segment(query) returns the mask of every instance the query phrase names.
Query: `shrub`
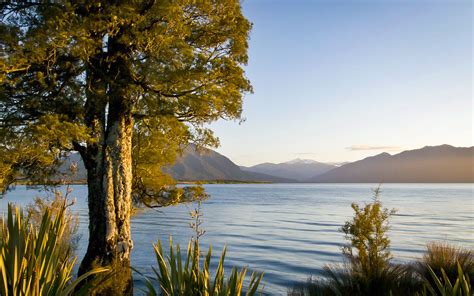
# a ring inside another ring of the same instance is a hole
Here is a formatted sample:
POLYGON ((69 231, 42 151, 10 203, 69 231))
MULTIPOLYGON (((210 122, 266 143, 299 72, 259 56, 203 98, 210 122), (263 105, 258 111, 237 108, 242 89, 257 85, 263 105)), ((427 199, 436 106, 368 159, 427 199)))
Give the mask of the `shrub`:
POLYGON ((68 254, 62 254, 60 246, 66 225, 65 216, 65 206, 64 204, 54 217, 50 210, 46 208, 38 229, 27 223, 21 210, 9 204, 6 221, 1 221, 2 236, 0 240, 0 295, 70 295, 78 284, 90 275, 106 271, 106 269, 96 269, 72 281, 72 271, 76 258, 69 260, 68 254))
POLYGON ((342 265, 324 267, 325 278, 307 281, 306 285, 289 292, 293 295, 407 295, 414 294, 421 285, 414 279, 410 270, 404 266, 391 264, 390 241, 387 235, 389 228, 389 219, 396 212, 383 207, 380 198, 380 190, 378 187, 374 192, 373 202, 360 206, 353 202, 352 207, 355 213, 353 218, 345 223, 340 230, 345 234, 345 239, 350 242, 341 249, 347 261, 342 265))
POLYGON ((77 233, 79 228, 79 219, 77 214, 73 214, 70 210, 70 206, 74 204, 74 202, 69 203, 67 197, 64 197, 59 190, 55 190, 53 199, 48 199, 36 197, 33 202, 27 205, 25 209, 27 222, 32 224, 37 229, 39 229, 42 219, 47 209, 53 218, 60 213, 65 205, 64 218, 65 227, 60 240, 60 253, 63 255, 69 254, 71 258, 77 249, 80 237, 77 233))
POLYGON ((353 219, 346 222, 340 231, 344 233, 346 239, 350 242, 342 248, 342 252, 349 260, 351 264, 351 268, 356 273, 369 279, 385 271, 391 258, 390 249, 390 241, 387 235, 389 228, 389 218, 395 213, 394 209, 390 210, 383 207, 380 198, 380 190, 378 187, 374 192, 374 198, 372 203, 369 203, 362 207, 354 203, 351 205, 355 213, 353 219))
MULTIPOLYGON (((171 238, 170 243, 169 254, 166 261, 165 259, 160 240, 154 247, 159 270, 153 268, 156 275, 156 279, 163 295, 172 296, 196 296, 200 295, 219 296, 228 296, 241 295, 244 281, 248 269, 244 268, 239 271, 234 267, 231 272, 230 276, 226 281, 224 278, 224 262, 226 249, 223 249, 213 282, 209 272, 211 258, 212 248, 210 248, 204 260, 202 270, 200 266, 200 250, 198 240, 191 241, 188 245, 186 260, 184 266, 179 245, 176 246, 176 253, 175 253, 171 238)), ((247 296, 255 295, 264 273, 258 274, 252 273, 249 285, 246 294, 247 296)), ((150 280, 146 279, 148 290, 148 295, 159 295, 150 280)))
POLYGON ((451 282, 455 282, 458 276, 459 268, 458 270, 458 265, 460 266, 464 273, 469 279, 471 283, 474 281, 474 251, 451 245, 445 242, 435 242, 427 245, 427 250, 421 260, 415 263, 415 268, 421 277, 433 284, 434 283, 430 268, 435 273, 438 278, 443 277, 442 269, 450 281, 451 282))

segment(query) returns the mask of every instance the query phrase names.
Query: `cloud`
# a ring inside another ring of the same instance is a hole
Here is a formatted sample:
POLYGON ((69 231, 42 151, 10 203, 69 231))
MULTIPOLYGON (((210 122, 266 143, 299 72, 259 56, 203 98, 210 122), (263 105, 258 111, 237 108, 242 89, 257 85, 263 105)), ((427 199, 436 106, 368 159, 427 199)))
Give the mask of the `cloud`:
POLYGON ((363 145, 353 145, 349 147, 346 147, 347 150, 354 151, 364 151, 375 150, 394 151, 398 151, 402 150, 402 147, 394 146, 381 146, 363 145))

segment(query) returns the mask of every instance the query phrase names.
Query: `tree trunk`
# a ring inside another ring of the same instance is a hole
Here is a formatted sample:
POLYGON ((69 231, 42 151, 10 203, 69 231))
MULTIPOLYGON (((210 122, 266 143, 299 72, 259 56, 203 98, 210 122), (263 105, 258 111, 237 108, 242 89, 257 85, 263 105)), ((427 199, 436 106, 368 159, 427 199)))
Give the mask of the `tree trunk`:
MULTIPOLYGON (((130 66, 125 54, 118 54, 115 60, 109 63, 104 54, 98 57, 90 62, 94 65, 88 73, 88 77, 91 88, 86 105, 85 122, 91 130, 95 140, 90 142, 82 155, 88 174, 89 237, 88 249, 79 269, 80 275, 97 266, 108 266, 112 268, 111 280, 101 283, 101 290, 95 293, 101 295, 132 295, 133 285, 130 264, 130 257, 133 244, 131 237, 130 220, 132 205, 132 141, 133 123, 131 94, 127 88, 131 78, 129 74, 130 66), (107 69, 107 77, 103 77, 96 69, 107 69), (115 77, 112 82, 109 77, 115 77)), ((115 39, 109 38, 107 54, 123 52, 126 48, 115 39)))
POLYGON ((132 293, 132 281, 130 265, 130 256, 133 245, 131 238, 130 227, 132 179, 132 162, 131 155, 133 123, 131 117, 122 111, 109 117, 103 148, 95 151, 90 151, 87 156, 88 186, 89 224, 89 243, 87 252, 81 264, 79 273, 81 274, 91 269, 95 266, 110 266, 113 270, 112 280, 97 294, 106 295, 128 295, 132 293))

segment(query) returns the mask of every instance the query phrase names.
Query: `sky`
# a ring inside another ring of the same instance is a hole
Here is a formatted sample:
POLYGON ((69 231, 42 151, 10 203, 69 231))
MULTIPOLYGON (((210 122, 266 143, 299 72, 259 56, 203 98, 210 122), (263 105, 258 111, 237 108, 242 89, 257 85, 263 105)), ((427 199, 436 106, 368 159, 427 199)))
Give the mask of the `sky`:
POLYGON ((471 1, 453 1, 417 0, 411 1, 305 0, 247 0, 242 3, 244 15, 253 23, 249 44, 249 63, 244 69, 254 88, 254 93, 245 96, 243 110, 244 123, 219 121, 210 126, 219 138, 221 145, 217 150, 238 164, 247 166, 265 162, 283 162, 297 158, 329 162, 353 161, 383 152, 396 153, 405 150, 443 144, 473 146, 473 125, 472 70, 473 38, 472 25, 473 9, 471 1))

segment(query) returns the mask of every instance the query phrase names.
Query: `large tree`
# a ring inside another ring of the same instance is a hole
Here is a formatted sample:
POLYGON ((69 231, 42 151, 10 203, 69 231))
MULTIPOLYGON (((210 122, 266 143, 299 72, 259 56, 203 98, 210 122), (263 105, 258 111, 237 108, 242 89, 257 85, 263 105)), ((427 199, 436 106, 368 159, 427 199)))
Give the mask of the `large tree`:
POLYGON ((0 154, 0 182, 4 189, 21 177, 36 182, 48 182, 66 152, 79 151, 87 170, 89 217, 89 243, 86 255, 81 264, 80 273, 90 269, 94 264, 105 265, 114 264, 117 274, 124 275, 127 280, 122 284, 114 283, 114 292, 109 288, 109 293, 126 293, 131 292, 130 253, 133 245, 130 232, 130 216, 133 197, 149 204, 156 202, 162 205, 180 201, 181 195, 179 191, 163 194, 169 181, 161 171, 161 167, 172 162, 177 153, 189 142, 212 145, 217 143, 211 131, 206 128, 206 123, 219 119, 240 119, 243 95, 252 90, 242 68, 247 61, 247 41, 251 25, 242 14, 239 0, 128 0, 124 1, 45 1, 31 2, 17 1, 0 4, 0 154))

